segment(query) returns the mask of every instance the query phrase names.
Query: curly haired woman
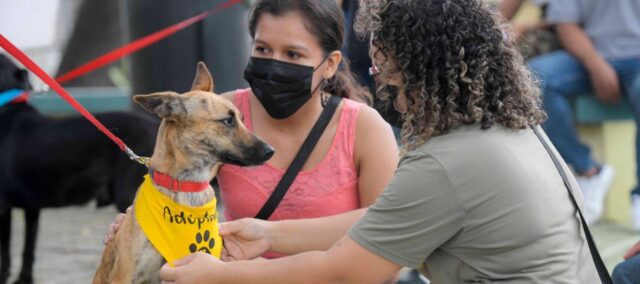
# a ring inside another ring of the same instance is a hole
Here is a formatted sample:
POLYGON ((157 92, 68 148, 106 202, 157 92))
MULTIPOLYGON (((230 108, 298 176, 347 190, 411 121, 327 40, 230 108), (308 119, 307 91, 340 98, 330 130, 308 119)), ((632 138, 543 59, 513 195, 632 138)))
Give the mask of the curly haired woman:
POLYGON ((371 55, 376 66, 379 90, 400 90, 379 95, 392 99, 397 110, 403 113, 402 159, 394 177, 383 193, 370 208, 325 218, 271 222, 245 219, 223 224, 220 229, 225 238, 226 260, 238 260, 233 262, 222 262, 204 254, 195 254, 184 259, 174 268, 164 266, 160 277, 171 283, 380 283, 402 267, 420 268, 433 283, 499 282, 518 283, 599 283, 598 277, 577 209, 572 203, 567 187, 573 188, 578 204, 582 205, 575 181, 560 158, 559 166, 568 177, 566 186, 553 160, 559 157, 538 125, 546 118, 540 107, 540 95, 521 57, 505 39, 498 20, 477 0, 379 0, 363 2, 358 21, 360 31, 372 35, 371 55), (239 260, 253 258, 268 250, 296 255, 275 260, 257 261, 239 260))

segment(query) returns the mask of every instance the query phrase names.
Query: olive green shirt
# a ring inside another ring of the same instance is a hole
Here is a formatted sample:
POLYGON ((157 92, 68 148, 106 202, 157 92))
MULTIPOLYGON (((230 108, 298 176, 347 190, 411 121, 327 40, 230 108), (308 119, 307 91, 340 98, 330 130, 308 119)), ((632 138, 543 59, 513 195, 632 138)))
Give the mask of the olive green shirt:
MULTIPOLYGON (((567 190, 552 160, 532 130, 510 130, 498 125, 484 131, 475 125, 460 127, 444 135, 432 138, 427 143, 403 157, 392 181, 366 214, 348 233, 351 238, 366 249, 398 265, 415 268, 427 268, 426 276, 434 283, 599 283, 598 277, 577 212, 571 201, 567 190)), ((569 174, 574 195, 582 208, 582 196, 573 176, 569 174)))

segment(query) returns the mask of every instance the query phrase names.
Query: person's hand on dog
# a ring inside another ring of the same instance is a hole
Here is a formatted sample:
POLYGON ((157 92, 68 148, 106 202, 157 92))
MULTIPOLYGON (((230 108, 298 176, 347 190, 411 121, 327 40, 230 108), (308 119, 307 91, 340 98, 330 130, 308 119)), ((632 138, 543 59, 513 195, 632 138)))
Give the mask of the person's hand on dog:
POLYGON ((108 226, 108 230, 104 240, 105 245, 112 241, 115 236, 116 233, 120 227, 124 220, 126 215, 131 213, 132 207, 133 206, 129 206, 126 210, 126 214, 122 213, 118 214, 115 219, 113 223, 112 223, 108 226))
POLYGON ((212 277, 219 265, 223 265, 222 261, 209 254, 201 252, 196 252, 173 262, 175 267, 171 267, 167 262, 162 267, 159 275, 163 284, 175 284, 186 283, 190 284, 207 283, 216 283, 216 279, 212 277))
POLYGON ((270 250, 271 242, 268 237, 268 233, 269 222, 256 219, 246 218, 219 224, 219 232, 223 239, 224 243, 221 259, 224 261, 229 261, 244 260, 256 258, 270 250))

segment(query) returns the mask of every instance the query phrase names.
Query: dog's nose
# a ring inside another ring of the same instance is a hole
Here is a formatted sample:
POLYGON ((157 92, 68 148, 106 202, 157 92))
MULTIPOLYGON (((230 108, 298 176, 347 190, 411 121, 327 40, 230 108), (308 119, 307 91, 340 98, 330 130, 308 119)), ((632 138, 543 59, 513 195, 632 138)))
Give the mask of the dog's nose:
POLYGON ((272 147, 268 145, 267 144, 264 148, 264 152, 263 154, 267 160, 271 158, 274 154, 275 153, 275 149, 272 147))

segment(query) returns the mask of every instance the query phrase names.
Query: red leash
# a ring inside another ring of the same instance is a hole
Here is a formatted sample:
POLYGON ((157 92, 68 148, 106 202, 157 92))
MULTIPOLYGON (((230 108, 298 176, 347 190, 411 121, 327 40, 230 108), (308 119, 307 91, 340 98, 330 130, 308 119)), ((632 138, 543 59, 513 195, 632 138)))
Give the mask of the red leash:
POLYGON ((128 155, 132 159, 140 163, 145 163, 147 159, 138 156, 119 138, 110 131, 102 124, 89 112, 71 96, 66 91, 61 85, 52 78, 27 56, 1 34, 0 35, 0 46, 48 85, 81 114, 118 145, 120 149, 128 155))
POLYGON ((241 0, 229 0, 226 2, 222 3, 211 9, 159 31, 155 32, 116 49, 73 70, 57 78, 57 81, 52 78, 27 56, 0 33, 0 46, 48 85, 75 109, 114 142, 118 145, 119 148, 133 160, 144 165, 148 166, 148 158, 138 156, 119 138, 110 131, 70 95, 64 89, 60 84, 69 81, 146 47, 163 39, 179 31, 212 15, 243 1, 241 0))
POLYGON ((243 0, 229 0, 226 2, 222 3, 211 9, 194 16, 190 18, 136 40, 121 47, 115 49, 79 67, 56 78, 57 82, 61 84, 67 82, 83 75, 137 51, 157 42, 181 30, 210 16, 241 2, 243 0))
POLYGON ((205 181, 203 182, 199 182, 180 180, 172 177, 166 174, 162 173, 156 171, 149 167, 149 174, 152 179, 154 184, 165 188, 171 191, 176 192, 187 192, 192 193, 201 192, 208 189, 210 187, 209 182, 205 181))

